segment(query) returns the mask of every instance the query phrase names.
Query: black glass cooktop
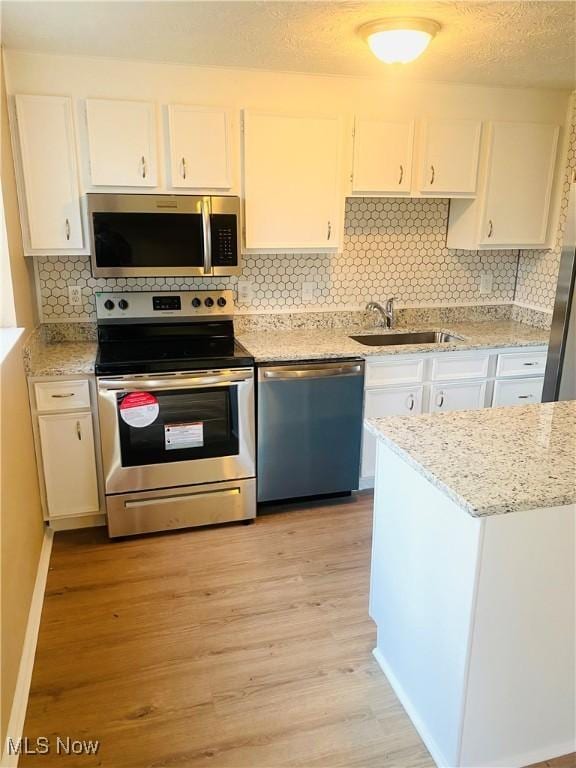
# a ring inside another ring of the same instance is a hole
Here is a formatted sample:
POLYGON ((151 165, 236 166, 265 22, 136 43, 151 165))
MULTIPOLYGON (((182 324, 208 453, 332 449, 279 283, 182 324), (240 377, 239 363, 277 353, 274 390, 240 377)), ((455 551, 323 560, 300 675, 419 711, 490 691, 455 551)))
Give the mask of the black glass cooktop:
POLYGON ((167 372, 249 366, 253 365, 254 360, 236 339, 228 333, 206 333, 206 328, 198 325, 189 327, 189 334, 181 324, 173 335, 164 325, 160 330, 150 326, 133 327, 129 330, 118 328, 99 328, 99 342, 96 366, 96 375, 128 375, 140 373, 167 372))

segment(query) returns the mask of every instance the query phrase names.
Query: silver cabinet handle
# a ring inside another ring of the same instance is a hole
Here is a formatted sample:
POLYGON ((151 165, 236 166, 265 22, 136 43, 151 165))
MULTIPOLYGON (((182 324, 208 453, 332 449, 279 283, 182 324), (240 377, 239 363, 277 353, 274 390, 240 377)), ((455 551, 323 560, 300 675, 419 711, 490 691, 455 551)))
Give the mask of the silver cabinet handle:
POLYGON ((71 234, 71 230, 70 223, 68 218, 66 218, 65 221, 65 232, 66 240, 69 241, 70 239, 71 234))
POLYGON ((524 362, 523 365, 526 366, 537 366, 538 364, 538 362, 524 362))
POLYGON ((146 160, 144 156, 141 156, 140 165, 141 163, 141 174, 143 179, 145 179, 147 175, 147 165, 146 160))
POLYGON ((413 411, 415 404, 415 399, 413 394, 410 394, 407 399, 407 403, 408 409, 409 411, 413 411))
POLYGON ((435 169, 434 165, 431 165, 430 168, 431 172, 430 181, 430 185, 433 185, 435 180, 435 169))
POLYGON ((186 161, 185 157, 182 157, 181 162, 181 174, 183 179, 185 180, 187 176, 187 172, 186 161))
POLYGON ((212 272, 212 252, 211 229, 209 201, 205 197, 201 203, 203 236, 204 254, 204 274, 209 276, 212 272))
POLYGON ((528 395, 518 395, 518 399, 530 399, 534 396, 530 394, 528 395))
POLYGON ((440 392, 437 398, 436 403, 439 408, 441 408, 443 406, 445 397, 443 392, 440 392))
POLYGON ((493 222, 490 218, 489 223, 489 225, 487 237, 490 238, 492 237, 493 233, 493 222))
POLYGON ((327 240, 330 240, 331 234, 331 223, 332 222, 328 221, 327 226, 327 240))
POLYGON ((82 434, 80 421, 77 421, 76 424, 76 432, 78 440, 82 441, 82 434))
POLYGON ((399 167, 400 169, 400 174, 399 176, 398 185, 401 185, 403 180, 404 171, 403 166, 401 163, 399 167))
POLYGON ((51 394, 52 399, 53 398, 64 398, 73 397, 75 393, 71 392, 67 393, 59 393, 51 394))

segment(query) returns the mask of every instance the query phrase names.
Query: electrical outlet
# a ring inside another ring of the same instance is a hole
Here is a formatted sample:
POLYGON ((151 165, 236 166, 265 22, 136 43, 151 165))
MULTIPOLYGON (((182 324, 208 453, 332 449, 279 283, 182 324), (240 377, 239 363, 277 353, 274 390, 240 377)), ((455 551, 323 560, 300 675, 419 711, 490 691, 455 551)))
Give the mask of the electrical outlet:
POLYGON ((82 287, 78 285, 68 285, 68 291, 69 305, 74 307, 83 306, 82 293, 82 287))
POLYGON ((486 295, 492 293, 493 281, 493 273, 482 273, 480 277, 480 295, 486 295))
POLYGON ((312 282, 302 282, 302 293, 301 297, 303 302, 310 302, 314 301, 315 295, 316 284, 312 282))
POLYGON ((248 280, 238 280, 238 302, 244 304, 250 303, 253 297, 253 283, 248 280))

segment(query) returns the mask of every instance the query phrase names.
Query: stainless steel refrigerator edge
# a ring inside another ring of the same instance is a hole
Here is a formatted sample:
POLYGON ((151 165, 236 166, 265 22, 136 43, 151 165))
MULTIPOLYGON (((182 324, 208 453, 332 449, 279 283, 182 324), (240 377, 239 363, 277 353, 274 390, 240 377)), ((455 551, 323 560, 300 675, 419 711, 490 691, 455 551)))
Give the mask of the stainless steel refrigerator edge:
POLYGON ((358 488, 362 426, 364 365, 363 360, 335 360, 303 363, 266 365, 258 368, 257 413, 258 426, 257 471, 257 495, 259 503, 349 492, 358 488))
POLYGON ((576 312, 575 291, 576 269, 576 171, 570 187, 566 226, 563 241, 554 311, 553 315, 542 401, 545 402, 576 399, 576 312))

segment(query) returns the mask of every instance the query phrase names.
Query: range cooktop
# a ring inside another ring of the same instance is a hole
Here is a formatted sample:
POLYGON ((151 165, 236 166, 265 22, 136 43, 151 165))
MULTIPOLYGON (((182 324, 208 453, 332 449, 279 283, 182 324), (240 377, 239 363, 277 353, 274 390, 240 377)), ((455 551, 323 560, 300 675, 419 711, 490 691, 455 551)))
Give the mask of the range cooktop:
POLYGON ((96 365, 96 375, 125 375, 253 366, 254 360, 235 338, 232 319, 233 303, 231 291, 196 291, 172 293, 142 292, 97 294, 98 338, 99 344, 96 365))

